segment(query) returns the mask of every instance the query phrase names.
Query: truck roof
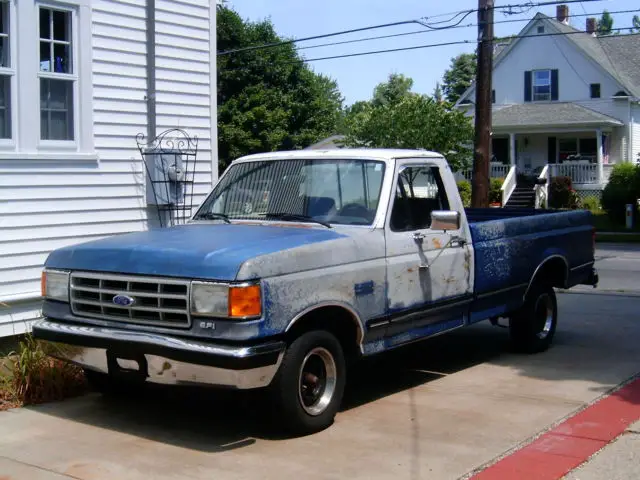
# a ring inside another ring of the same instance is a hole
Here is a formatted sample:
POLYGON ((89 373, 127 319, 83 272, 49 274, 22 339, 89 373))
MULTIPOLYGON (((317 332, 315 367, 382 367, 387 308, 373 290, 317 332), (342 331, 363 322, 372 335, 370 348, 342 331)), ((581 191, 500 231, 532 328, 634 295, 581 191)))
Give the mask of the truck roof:
POLYGON ((269 152, 249 155, 236 159, 231 163, 236 163, 265 160, 308 159, 333 159, 337 158, 360 159, 376 159, 388 162, 400 158, 427 158, 440 159, 444 160, 442 155, 436 152, 424 150, 401 149, 355 148, 342 148, 338 149, 316 150, 301 150, 269 152))

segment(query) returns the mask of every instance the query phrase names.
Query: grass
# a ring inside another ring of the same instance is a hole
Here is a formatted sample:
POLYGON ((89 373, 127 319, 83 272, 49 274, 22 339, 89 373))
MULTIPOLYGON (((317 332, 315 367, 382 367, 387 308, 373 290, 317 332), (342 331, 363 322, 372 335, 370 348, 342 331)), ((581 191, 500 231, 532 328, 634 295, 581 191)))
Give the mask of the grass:
POLYGON ((26 334, 19 342, 17 350, 12 352, 0 359, 0 410, 10 408, 59 400, 82 394, 86 391, 86 386, 83 373, 81 368, 46 355, 41 346, 30 334, 26 334))
POLYGON ((594 217, 594 225, 598 232, 636 232, 640 233, 640 221, 631 229, 627 229, 625 225, 621 225, 617 223, 612 222, 605 211, 600 210, 598 211, 592 212, 594 217))

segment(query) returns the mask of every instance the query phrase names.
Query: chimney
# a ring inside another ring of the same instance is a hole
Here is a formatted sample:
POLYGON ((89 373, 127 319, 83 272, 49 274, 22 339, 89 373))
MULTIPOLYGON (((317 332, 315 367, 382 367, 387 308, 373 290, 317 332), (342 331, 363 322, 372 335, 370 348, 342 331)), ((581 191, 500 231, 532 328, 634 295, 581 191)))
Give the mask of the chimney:
POLYGON ((569 24, 569 9, 568 5, 558 5, 557 8, 556 14, 556 18, 558 22, 563 23, 567 25, 569 24))
POLYGON ((596 30, 597 22, 596 18, 592 17, 586 19, 586 32, 590 34, 594 34, 596 30))

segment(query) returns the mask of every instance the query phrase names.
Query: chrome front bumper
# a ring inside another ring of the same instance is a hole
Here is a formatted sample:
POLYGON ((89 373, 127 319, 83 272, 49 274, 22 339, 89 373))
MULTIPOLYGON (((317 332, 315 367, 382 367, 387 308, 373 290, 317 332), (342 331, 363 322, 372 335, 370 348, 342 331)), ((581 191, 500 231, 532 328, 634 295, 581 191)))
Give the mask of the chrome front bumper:
POLYGON ((242 389, 260 388, 270 384, 281 363, 285 348, 284 341, 245 347, 214 344, 163 335, 91 326, 76 325, 45 319, 33 324, 33 334, 48 355, 77 364, 86 369, 117 375, 137 376, 152 383, 179 385, 209 385, 242 389))

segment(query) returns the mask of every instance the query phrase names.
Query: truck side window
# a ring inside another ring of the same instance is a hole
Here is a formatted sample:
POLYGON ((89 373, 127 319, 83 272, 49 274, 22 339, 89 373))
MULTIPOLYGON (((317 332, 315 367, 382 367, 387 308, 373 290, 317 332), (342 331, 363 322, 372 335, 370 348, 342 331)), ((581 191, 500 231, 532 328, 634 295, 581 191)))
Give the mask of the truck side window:
POLYGON ((396 231, 410 231, 430 228, 431 222, 431 212, 435 210, 445 210, 449 209, 448 201, 442 180, 437 167, 421 166, 404 168, 399 175, 390 222, 391 230, 396 231))

